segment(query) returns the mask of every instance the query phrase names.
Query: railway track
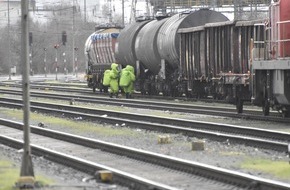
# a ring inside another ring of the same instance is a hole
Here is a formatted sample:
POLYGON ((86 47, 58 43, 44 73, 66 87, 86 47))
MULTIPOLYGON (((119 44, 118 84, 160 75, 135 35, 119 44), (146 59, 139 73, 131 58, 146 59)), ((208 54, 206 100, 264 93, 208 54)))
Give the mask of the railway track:
MULTIPOLYGON (((47 113, 59 116, 73 118, 80 117, 85 120, 115 124, 119 124, 126 123, 126 126, 137 128, 143 128, 147 130, 161 131, 168 133, 179 133, 187 136, 201 138, 207 138, 222 141, 229 141, 232 143, 239 143, 251 146, 264 148, 284 152, 288 152, 288 143, 290 139, 290 134, 282 132, 260 129, 249 127, 238 126, 190 120, 164 117, 160 117, 149 115, 139 114, 117 111, 112 111, 101 109, 84 108, 78 106, 47 103, 41 102, 31 101, 31 110, 43 113, 47 113)), ((0 106, 5 107, 21 109, 22 107, 22 100, 7 98, 0 98, 0 106)))
MULTIPOLYGON (((68 101, 73 100, 75 101, 87 103, 104 104, 116 106, 125 106, 129 107, 149 109, 158 110, 166 110, 175 112, 188 113, 210 115, 237 118, 246 119, 267 121, 285 123, 290 123, 290 118, 283 118, 277 113, 270 113, 273 115, 267 117, 263 116, 260 111, 253 109, 245 109, 243 114, 237 114, 235 108, 227 106, 211 106, 183 103, 155 101, 142 100, 138 99, 129 99, 131 100, 123 99, 113 99, 106 97, 99 96, 77 95, 73 95, 69 94, 65 96, 62 94, 53 93, 31 92, 31 97, 43 98, 64 100, 68 101)), ((8 89, 0 89, 0 93, 5 94, 18 95, 22 95, 21 91, 12 90, 8 89)))
MULTIPOLYGON (((289 189, 290 185, 245 174, 198 163, 136 149, 74 135, 33 126, 31 126, 32 136, 32 153, 45 158, 77 169, 92 175, 98 170, 108 170, 113 172, 113 178, 115 183, 134 189, 204 189, 208 190, 213 189, 251 189, 280 190, 289 189)), ((0 126, 1 132, 0 139, 1 143, 5 144, 18 149, 22 148, 22 132, 23 124, 21 123, 0 119, 0 126)))
MULTIPOLYGON (((95 95, 103 95, 108 96, 103 93, 98 91, 94 92, 89 88, 88 88, 86 83, 73 84, 69 83, 53 83, 38 81, 36 82, 31 82, 31 89, 38 89, 42 90, 49 89, 56 91, 61 91, 79 93, 83 93, 95 95)), ((209 102, 224 103, 229 104, 229 103, 223 100, 214 100, 210 98, 203 98, 205 99, 196 98, 180 97, 176 97, 157 95, 143 95, 139 93, 134 93, 134 97, 136 98, 143 99, 147 99, 168 100, 178 100, 192 102, 200 101, 205 102, 209 102)), ((22 84, 18 82, 21 82, 19 81, 2 81, 1 83, 0 81, 0 86, 9 86, 13 87, 22 88, 22 84)), ((248 101, 243 104, 248 105, 248 101)))

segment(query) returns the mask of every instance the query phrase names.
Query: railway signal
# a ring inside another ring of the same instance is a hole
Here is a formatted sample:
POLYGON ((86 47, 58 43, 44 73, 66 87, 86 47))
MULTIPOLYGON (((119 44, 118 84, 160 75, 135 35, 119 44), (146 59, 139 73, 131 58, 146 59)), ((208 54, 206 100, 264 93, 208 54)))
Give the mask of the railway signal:
POLYGON ((77 60, 78 61, 77 55, 78 47, 74 47, 75 52, 76 50, 75 60, 75 64, 74 64, 76 76, 77 78, 78 66, 77 60))
POLYGON ((55 68, 56 76, 56 80, 58 80, 58 75, 57 77, 58 71, 58 59, 57 61, 58 56, 58 52, 59 44, 55 44, 54 46, 55 50, 55 68))
POLYGON ((62 43, 65 47, 67 40, 67 35, 66 31, 63 31, 62 34, 62 43))
POLYGON ((45 77, 47 77, 46 70, 46 54, 47 48, 43 48, 44 52, 44 67, 45 77))
POLYGON ((33 36, 32 32, 29 32, 29 46, 32 46, 33 40, 33 36))

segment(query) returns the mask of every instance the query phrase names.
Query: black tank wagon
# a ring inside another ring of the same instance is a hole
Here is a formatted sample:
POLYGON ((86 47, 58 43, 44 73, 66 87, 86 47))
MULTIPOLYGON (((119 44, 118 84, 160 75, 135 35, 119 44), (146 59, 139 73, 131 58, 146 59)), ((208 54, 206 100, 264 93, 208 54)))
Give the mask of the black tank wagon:
POLYGON ((135 23, 121 31, 118 40, 118 49, 116 55, 116 59, 119 64, 124 65, 129 64, 135 66, 137 69, 137 75, 138 79, 137 84, 138 89, 144 94, 151 94, 155 95, 161 93, 164 95, 170 95, 174 96, 186 93, 183 82, 178 79, 179 74, 180 50, 180 43, 178 31, 179 29, 202 25, 209 23, 224 21, 228 20, 223 14, 207 9, 202 9, 198 11, 174 15, 170 17, 159 20, 147 21, 140 23, 135 23))

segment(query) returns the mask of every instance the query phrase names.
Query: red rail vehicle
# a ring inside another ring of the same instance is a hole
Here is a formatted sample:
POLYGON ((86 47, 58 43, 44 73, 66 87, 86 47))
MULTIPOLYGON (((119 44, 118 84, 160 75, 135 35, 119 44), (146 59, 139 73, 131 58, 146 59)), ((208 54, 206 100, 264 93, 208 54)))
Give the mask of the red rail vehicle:
POLYGON ((252 78, 252 102, 256 105, 262 106, 264 115, 269 115, 270 106, 273 110, 277 110, 283 114, 283 116, 288 117, 290 116, 290 0, 276 0, 270 7, 269 19, 262 25, 260 25, 256 28, 254 42, 252 70, 253 77, 252 78))

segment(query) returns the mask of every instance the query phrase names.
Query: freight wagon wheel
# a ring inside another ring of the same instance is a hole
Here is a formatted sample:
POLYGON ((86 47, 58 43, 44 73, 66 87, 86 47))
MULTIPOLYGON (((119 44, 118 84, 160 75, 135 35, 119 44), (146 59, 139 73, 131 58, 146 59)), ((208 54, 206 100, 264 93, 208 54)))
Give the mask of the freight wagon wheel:
POLYGON ((166 84, 164 84, 162 94, 163 92, 163 96, 170 96, 171 94, 171 89, 170 85, 166 84))
POLYGON ((176 92, 173 97, 182 97, 183 93, 181 92, 176 92))
POLYGON ((270 103, 268 99, 268 95, 267 91, 266 86, 264 86, 263 93, 262 107, 263 113, 264 116, 268 116, 269 114, 270 107, 270 103))
POLYGON ((149 88, 148 83, 147 85, 146 81, 141 81, 141 85, 143 82, 143 85, 142 85, 140 90, 142 95, 146 95, 149 88))
POLYGON ((169 96, 169 93, 166 91, 164 91, 162 92, 163 96, 169 96))
POLYGON ((151 84, 150 88, 148 92, 149 95, 158 95, 159 93, 159 91, 158 91, 156 86, 152 84, 151 84))
POLYGON ((152 88, 148 91, 148 95, 157 95, 158 94, 156 89, 152 88))
POLYGON ((108 86, 102 86, 102 88, 101 88, 104 93, 108 93, 108 86))
POLYGON ((290 116, 290 110, 286 110, 282 112, 282 117, 285 118, 289 118, 290 116))
POLYGON ((142 89, 141 91, 141 95, 146 95, 146 91, 142 89))
POLYGON ((236 99, 235 104, 236 102, 236 107, 237 113, 242 113, 243 111, 243 103, 242 96, 243 98, 242 91, 242 90, 240 86, 237 86, 235 85, 236 92, 235 93, 236 99))
POLYGON ((263 114, 264 116, 268 116, 269 115, 270 105, 269 101, 266 99, 262 102, 262 106, 263 114))
POLYGON ((237 97, 236 103, 236 107, 237 113, 243 113, 243 100, 239 97, 237 97))
POLYGON ((196 99, 202 99, 203 97, 203 93, 199 92, 197 92, 196 97, 196 99))

